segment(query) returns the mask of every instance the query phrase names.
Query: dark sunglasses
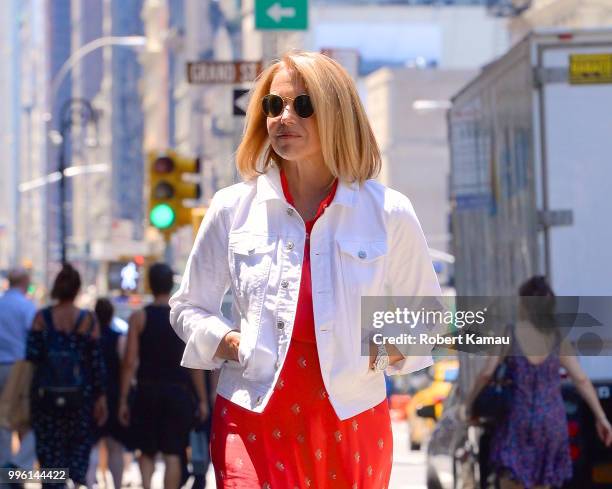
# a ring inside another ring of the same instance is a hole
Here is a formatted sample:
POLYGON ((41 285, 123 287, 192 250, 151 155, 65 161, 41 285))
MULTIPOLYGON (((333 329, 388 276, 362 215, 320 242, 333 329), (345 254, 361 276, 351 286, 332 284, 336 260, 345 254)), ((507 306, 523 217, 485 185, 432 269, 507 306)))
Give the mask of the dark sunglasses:
POLYGON ((264 114, 268 117, 277 117, 281 115, 288 102, 286 101, 293 101, 293 107, 297 115, 301 118, 307 118, 313 115, 314 111, 309 95, 305 94, 299 95, 293 99, 286 97, 282 97, 275 94, 268 94, 262 98, 262 106, 264 114))

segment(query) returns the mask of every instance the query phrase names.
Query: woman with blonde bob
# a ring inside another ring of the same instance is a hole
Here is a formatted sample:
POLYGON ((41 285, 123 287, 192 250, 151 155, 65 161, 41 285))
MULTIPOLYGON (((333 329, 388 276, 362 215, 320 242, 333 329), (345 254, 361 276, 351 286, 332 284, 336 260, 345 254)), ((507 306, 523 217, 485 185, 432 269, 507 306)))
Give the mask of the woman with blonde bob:
POLYGON ((170 301, 172 325, 186 344, 182 365, 190 368, 221 369, 211 435, 212 458, 219 488, 387 488, 392 464, 392 436, 383 374, 405 374, 431 365, 430 347, 419 354, 407 355, 393 346, 377 344, 361 328, 361 296, 440 296, 440 290, 418 219, 408 198, 372 180, 381 169, 379 150, 352 79, 338 63, 319 53, 291 52, 267 68, 256 81, 247 112, 244 137, 237 154, 237 167, 245 181, 216 192, 199 230, 180 288, 170 301), (229 288, 233 297, 232 321, 221 315, 221 302, 229 288))

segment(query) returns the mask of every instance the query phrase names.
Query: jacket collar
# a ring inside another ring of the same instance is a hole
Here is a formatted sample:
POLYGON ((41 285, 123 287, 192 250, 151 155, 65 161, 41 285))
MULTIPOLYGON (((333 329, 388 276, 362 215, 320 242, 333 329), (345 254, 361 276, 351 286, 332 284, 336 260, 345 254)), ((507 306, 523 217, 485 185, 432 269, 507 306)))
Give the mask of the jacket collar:
MULTIPOLYGON (((263 202, 276 199, 285 200, 280 177, 280 172, 278 166, 273 163, 267 169, 265 173, 257 177, 257 194, 256 199, 257 203, 263 202)), ((338 204, 350 207, 355 207, 358 195, 359 187, 356 182, 351 183, 347 183, 340 180, 333 200, 330 206, 338 204)))

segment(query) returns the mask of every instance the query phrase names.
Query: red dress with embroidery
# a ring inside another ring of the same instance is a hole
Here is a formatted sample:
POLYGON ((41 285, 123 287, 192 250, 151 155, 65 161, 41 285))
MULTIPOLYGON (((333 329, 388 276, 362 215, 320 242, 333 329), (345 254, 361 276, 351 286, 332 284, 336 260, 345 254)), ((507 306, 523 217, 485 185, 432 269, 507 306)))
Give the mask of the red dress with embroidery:
MULTIPOLYGON (((292 489, 296 488, 383 489, 388 487, 392 463, 392 433, 387 401, 344 421, 338 418, 329 400, 320 371, 314 327, 311 286, 309 235, 315 222, 333 199, 337 186, 337 179, 330 193, 321 203, 314 219, 306 223, 306 238, 302 271, 294 328, 287 356, 273 394, 263 413, 253 413, 218 395, 212 419, 211 452, 218 488, 239 489, 292 489)), ((281 180, 286 200, 293 205, 285 174, 281 170, 281 180)))

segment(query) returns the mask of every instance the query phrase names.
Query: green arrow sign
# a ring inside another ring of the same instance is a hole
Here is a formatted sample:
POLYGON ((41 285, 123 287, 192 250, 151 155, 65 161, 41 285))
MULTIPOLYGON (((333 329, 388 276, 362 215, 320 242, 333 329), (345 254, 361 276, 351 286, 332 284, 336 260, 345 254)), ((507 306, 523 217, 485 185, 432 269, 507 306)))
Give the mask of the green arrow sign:
POLYGON ((255 27, 259 30, 306 30, 308 27, 308 0, 255 0, 255 27))

